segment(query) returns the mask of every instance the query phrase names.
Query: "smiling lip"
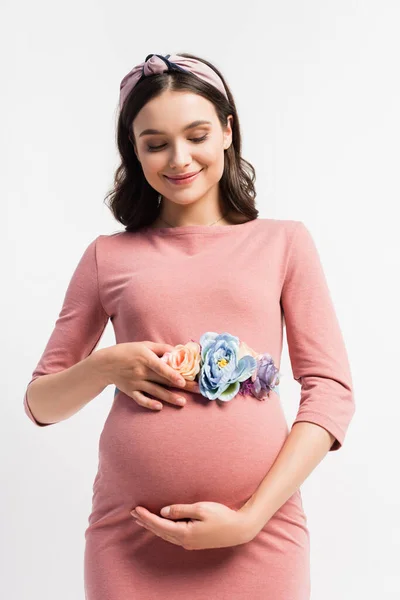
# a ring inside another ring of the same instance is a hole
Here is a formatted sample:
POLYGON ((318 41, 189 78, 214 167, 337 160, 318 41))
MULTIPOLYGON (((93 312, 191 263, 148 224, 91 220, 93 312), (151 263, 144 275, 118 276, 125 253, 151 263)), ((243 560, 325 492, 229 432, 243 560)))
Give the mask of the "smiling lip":
POLYGON ((188 178, 193 176, 200 172, 199 170, 198 172, 194 172, 181 175, 177 176, 164 176, 168 178, 168 179, 179 180, 188 178))
POLYGON ((168 181, 175 185, 185 185, 189 184, 194 181, 199 173, 201 173, 202 169, 201 170, 192 174, 188 174, 184 176, 178 177, 171 177, 165 176, 168 181))

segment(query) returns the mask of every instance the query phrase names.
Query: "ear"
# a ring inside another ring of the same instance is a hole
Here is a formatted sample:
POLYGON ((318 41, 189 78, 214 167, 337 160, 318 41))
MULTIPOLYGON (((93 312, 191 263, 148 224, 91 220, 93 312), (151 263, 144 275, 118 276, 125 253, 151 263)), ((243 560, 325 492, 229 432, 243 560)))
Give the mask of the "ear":
POLYGON ((227 120, 227 124, 225 128, 224 135, 224 150, 226 150, 231 146, 232 142, 232 127, 233 117, 232 115, 228 115, 227 120))

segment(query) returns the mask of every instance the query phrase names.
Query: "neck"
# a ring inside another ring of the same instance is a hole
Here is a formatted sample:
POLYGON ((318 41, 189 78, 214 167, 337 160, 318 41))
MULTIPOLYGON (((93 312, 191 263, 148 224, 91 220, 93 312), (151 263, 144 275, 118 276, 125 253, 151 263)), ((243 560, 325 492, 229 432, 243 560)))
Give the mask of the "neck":
POLYGON ((224 214, 205 223, 190 223, 186 222, 182 223, 183 222, 173 223, 170 219, 166 220, 163 216, 159 215, 158 219, 164 224, 170 227, 198 225, 203 226, 212 226, 217 224, 222 226, 226 221, 225 217, 227 213, 224 214))

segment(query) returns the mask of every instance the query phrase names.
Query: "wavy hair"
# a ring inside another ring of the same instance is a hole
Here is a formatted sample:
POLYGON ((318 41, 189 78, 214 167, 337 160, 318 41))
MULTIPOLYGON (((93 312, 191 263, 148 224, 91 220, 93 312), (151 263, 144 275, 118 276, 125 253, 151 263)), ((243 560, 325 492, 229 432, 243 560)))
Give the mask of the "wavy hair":
POLYGON ((190 73, 171 71, 152 75, 142 80, 132 91, 126 99, 122 109, 119 113, 116 131, 116 141, 121 159, 121 163, 115 172, 113 188, 106 195, 105 202, 117 221, 124 225, 126 231, 132 232, 148 226, 157 219, 161 209, 158 199, 159 194, 147 181, 135 152, 131 136, 131 128, 135 117, 148 101, 160 95, 166 90, 179 91, 187 91, 198 94, 213 103, 222 127, 226 127, 228 115, 233 114, 232 131, 232 142, 229 148, 224 151, 224 167, 222 176, 219 182, 223 213, 228 211, 243 219, 252 220, 258 217, 258 211, 255 206, 256 194, 254 184, 256 176, 254 167, 241 156, 241 136, 238 115, 232 94, 220 71, 208 61, 188 53, 178 53, 183 57, 196 59, 206 64, 218 74, 224 84, 229 100, 214 86, 190 73))

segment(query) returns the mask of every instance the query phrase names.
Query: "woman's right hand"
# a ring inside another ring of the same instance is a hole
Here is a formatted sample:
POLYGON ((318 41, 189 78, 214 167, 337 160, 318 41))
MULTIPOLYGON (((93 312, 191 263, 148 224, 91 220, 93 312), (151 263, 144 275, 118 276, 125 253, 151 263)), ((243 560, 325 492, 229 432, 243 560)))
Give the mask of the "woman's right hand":
POLYGON ((184 397, 168 389, 164 386, 183 389, 187 391, 200 393, 198 382, 185 380, 177 371, 162 361, 160 357, 174 348, 172 345, 148 341, 140 342, 120 343, 102 350, 107 353, 106 363, 109 374, 109 383, 114 385, 125 394, 131 397, 141 406, 155 410, 161 409, 163 405, 152 398, 156 398, 182 407, 186 402, 184 397), (179 403, 179 398, 183 398, 183 403, 179 403), (184 383, 183 387, 179 386, 180 381, 184 383), (151 397, 144 395, 148 393, 151 397))

